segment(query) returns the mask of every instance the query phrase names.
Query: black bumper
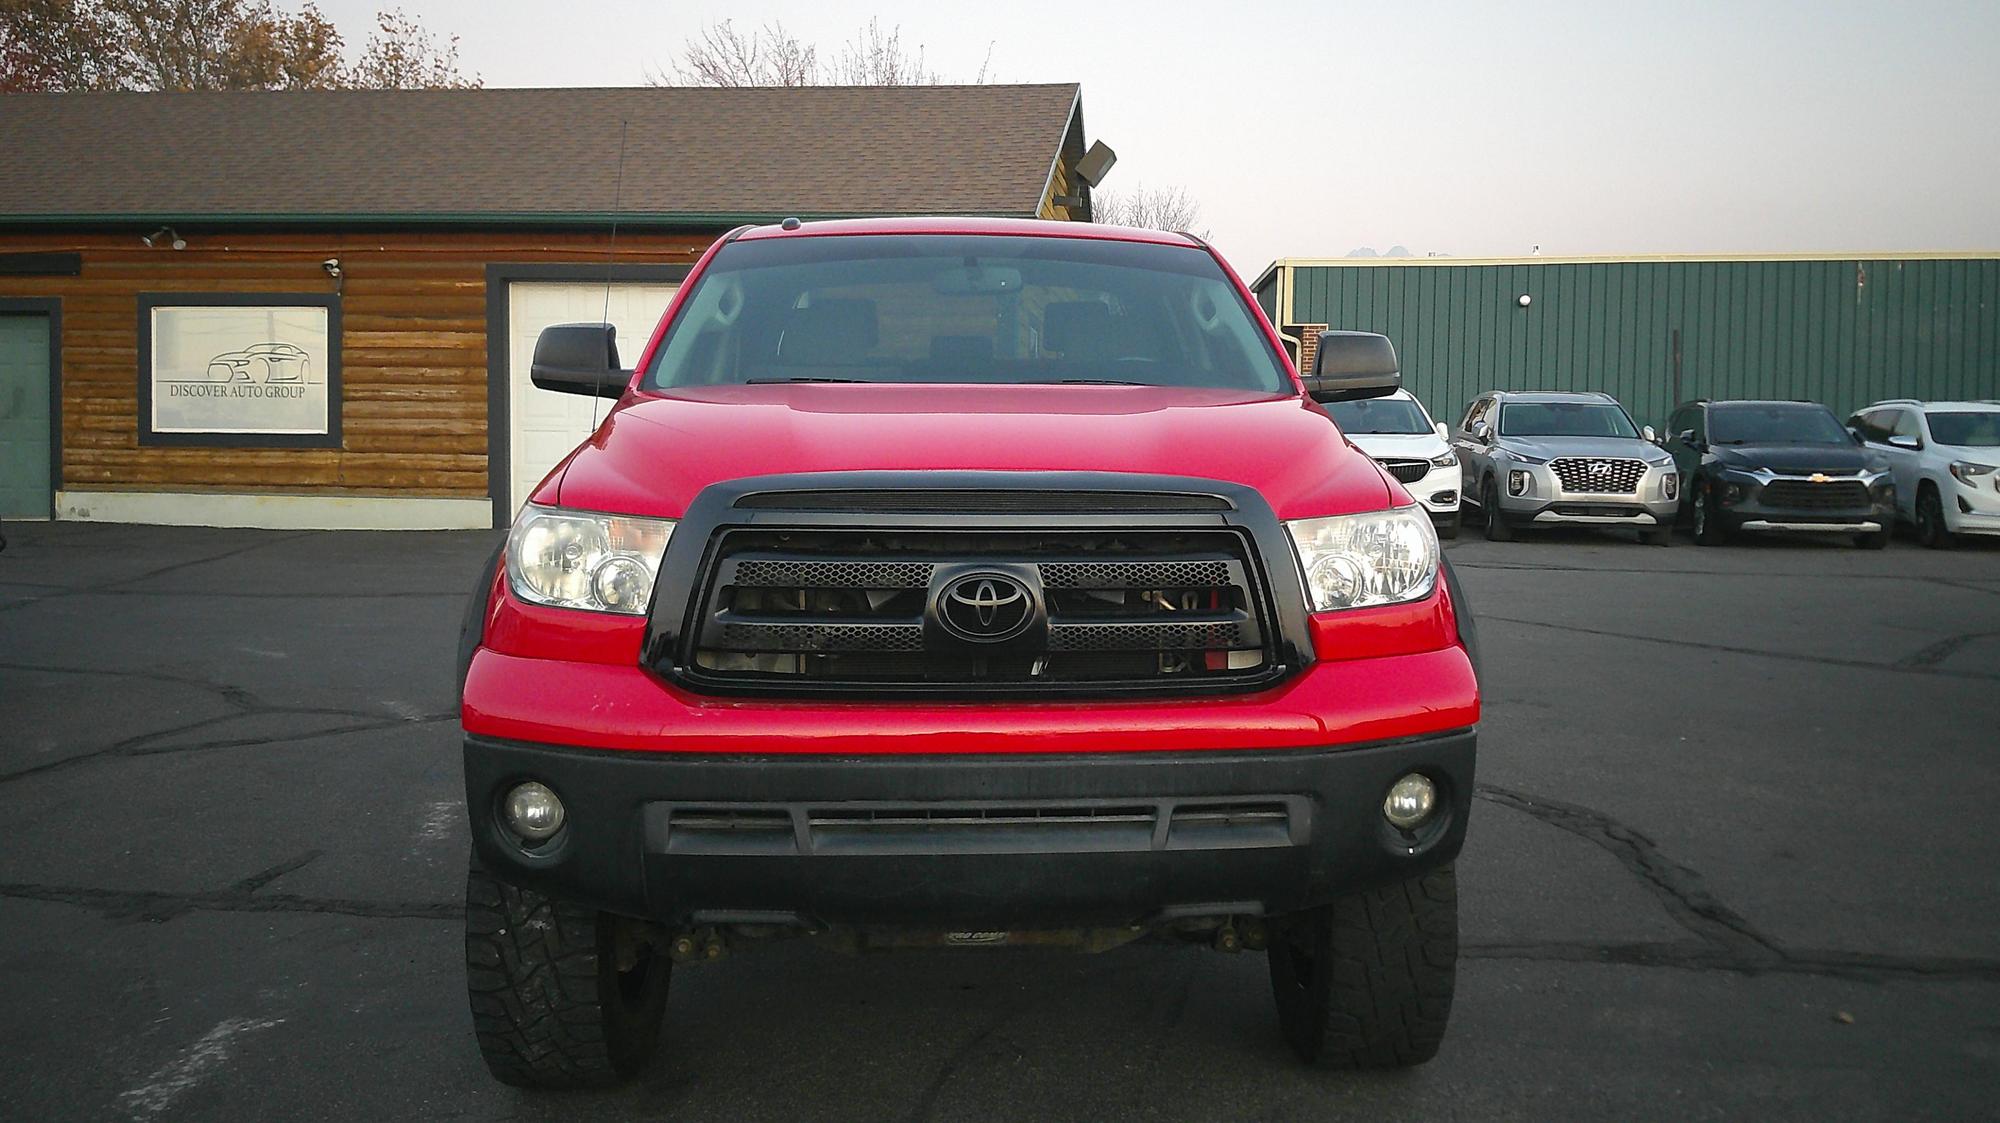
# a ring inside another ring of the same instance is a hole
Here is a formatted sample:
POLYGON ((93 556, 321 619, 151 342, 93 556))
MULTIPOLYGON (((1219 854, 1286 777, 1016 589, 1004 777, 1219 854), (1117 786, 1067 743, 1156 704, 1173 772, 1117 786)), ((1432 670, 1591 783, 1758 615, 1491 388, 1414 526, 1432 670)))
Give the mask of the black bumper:
POLYGON ((1474 732, 1336 749, 999 757, 695 757, 559 748, 468 738, 465 749, 468 808, 477 857, 501 878, 672 925, 742 923, 1016 929, 1145 924, 1181 916, 1284 914, 1357 889, 1408 878, 1450 861, 1462 846, 1474 780, 1474 732), (563 831, 536 851, 523 850, 497 816, 510 787, 532 777, 555 789, 568 811, 563 831), (1389 786, 1409 771, 1422 771, 1439 787, 1440 808, 1409 836, 1387 825, 1380 810, 1389 786))

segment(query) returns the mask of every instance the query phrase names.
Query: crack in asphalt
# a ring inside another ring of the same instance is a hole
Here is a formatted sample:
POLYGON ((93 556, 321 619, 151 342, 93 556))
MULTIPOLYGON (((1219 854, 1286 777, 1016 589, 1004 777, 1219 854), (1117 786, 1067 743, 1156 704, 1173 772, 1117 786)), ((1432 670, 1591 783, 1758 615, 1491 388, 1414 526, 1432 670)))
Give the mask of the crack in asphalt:
POLYGON ((1718 900, 1696 871, 1667 857, 1648 836, 1599 812, 1580 806, 1483 783, 1477 785, 1475 796, 1519 811, 1590 842, 1611 853, 1625 869, 1649 889, 1672 919, 1704 942, 1730 950, 1737 955, 1762 959, 1785 955, 1772 940, 1755 931, 1748 921, 1718 900))
POLYGON ((1790 974, 1869 982, 1905 980, 1952 980, 2000 982, 2000 960, 1965 957, 1904 956, 1825 949, 1786 949, 1780 958, 1745 957, 1729 949, 1706 944, 1633 943, 1621 944, 1557 941, 1467 943, 1461 946, 1460 955, 1469 959, 1585 963, 1731 973, 1745 975, 1790 974))
POLYGON ((128 577, 86 586, 66 587, 61 591, 0 605, 0 612, 11 611, 47 601, 91 593, 102 592, 178 571, 223 560, 266 547, 324 532, 304 531, 295 533, 266 538, 221 553, 171 564, 128 577))
POLYGON ((33 883, 0 883, 0 897, 58 903, 89 909, 113 920, 153 920, 162 922, 191 911, 234 913, 297 913, 338 915, 365 918, 456 920, 463 918, 463 902, 430 902, 308 897, 294 894, 260 894, 237 886, 218 891, 188 892, 101 889, 33 883))
POLYGON ((1944 638, 1896 661, 1893 666, 1902 669, 1926 669, 1934 667, 1956 653, 1959 649, 1976 640, 2000 634, 1994 630, 1959 634, 1944 638))
POLYGON ((1881 663, 1827 656, 1806 655, 1708 642, 1670 638, 1551 622, 1479 613, 1475 616, 1481 625, 1491 622, 1550 629, 1588 635, 1739 655, 1803 663, 1819 666, 1835 666, 1853 669, 1946 676, 1981 681, 2000 681, 2000 675, 1952 669, 1926 664, 1881 663))

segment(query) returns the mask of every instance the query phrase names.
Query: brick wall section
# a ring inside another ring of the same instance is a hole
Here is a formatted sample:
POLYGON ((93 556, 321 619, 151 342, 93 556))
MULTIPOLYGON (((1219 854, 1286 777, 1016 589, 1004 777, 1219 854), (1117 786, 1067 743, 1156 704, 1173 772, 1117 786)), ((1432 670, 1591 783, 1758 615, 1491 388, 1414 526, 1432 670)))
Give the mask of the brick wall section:
POLYGON ((1307 325, 1294 325, 1292 330, 1296 333, 1300 343, 1297 367, 1301 374, 1310 373, 1319 335, 1328 327, 1324 324, 1309 324, 1307 325))

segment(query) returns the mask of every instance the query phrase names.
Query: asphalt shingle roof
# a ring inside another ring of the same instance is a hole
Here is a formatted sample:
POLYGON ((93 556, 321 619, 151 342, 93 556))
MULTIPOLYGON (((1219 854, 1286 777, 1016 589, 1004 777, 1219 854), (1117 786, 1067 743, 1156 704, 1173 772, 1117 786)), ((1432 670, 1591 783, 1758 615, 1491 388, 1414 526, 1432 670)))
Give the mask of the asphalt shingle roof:
POLYGON ((1046 85, 765 88, 653 88, 57 94, 0 95, 0 223, 75 218, 234 218, 546 216, 556 221, 617 213, 665 219, 949 213, 1033 216, 1079 96, 1075 84, 1046 85), (621 128, 625 134, 622 188, 618 176, 621 128))

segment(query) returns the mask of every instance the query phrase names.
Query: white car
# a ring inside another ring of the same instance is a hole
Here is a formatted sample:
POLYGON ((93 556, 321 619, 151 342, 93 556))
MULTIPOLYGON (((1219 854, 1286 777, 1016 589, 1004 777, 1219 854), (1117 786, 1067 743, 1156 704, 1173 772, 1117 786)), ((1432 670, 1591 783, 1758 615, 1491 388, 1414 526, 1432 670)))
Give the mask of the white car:
POLYGON ((1866 446, 1889 460, 1895 481, 1899 516, 1914 523, 1921 542, 1933 548, 1949 547, 1958 535, 2000 535, 2000 401, 1930 402, 1904 399, 1879 402, 1858 411, 1849 420, 1849 427, 1866 446))
POLYGON ((1323 407, 1352 442, 1399 480, 1431 516, 1441 538, 1456 538, 1460 520, 1460 464, 1447 439, 1447 427, 1434 422, 1423 406, 1409 391, 1400 389, 1389 395, 1370 399, 1329 403, 1323 407))

